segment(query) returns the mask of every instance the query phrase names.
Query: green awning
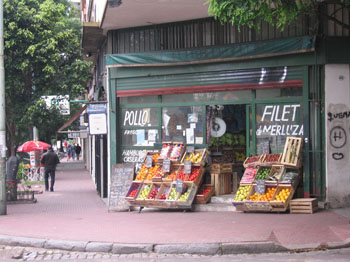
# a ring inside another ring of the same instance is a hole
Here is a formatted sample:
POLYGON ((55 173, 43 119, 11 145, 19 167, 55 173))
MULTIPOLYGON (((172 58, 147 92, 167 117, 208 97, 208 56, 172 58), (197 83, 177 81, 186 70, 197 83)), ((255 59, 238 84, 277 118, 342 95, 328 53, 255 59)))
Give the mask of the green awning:
POLYGON ((107 55, 106 60, 107 67, 130 67, 153 66, 168 66, 185 65, 220 62, 225 62, 239 60, 262 58, 266 57, 277 56, 301 53, 312 52, 315 50, 315 46, 316 36, 304 36, 302 37, 298 37, 275 40, 256 42, 252 42, 241 44, 229 45, 217 47, 204 48, 179 51, 167 51, 149 52, 125 54, 107 55))

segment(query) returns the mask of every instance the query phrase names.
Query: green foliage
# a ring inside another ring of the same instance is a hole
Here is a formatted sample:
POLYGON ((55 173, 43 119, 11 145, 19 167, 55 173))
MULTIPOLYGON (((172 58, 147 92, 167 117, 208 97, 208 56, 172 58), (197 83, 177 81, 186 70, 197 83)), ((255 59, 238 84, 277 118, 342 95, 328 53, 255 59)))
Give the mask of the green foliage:
POLYGON ((89 70, 92 64, 83 60, 81 53, 81 23, 76 17, 77 11, 73 8, 68 0, 4 0, 4 35, 6 87, 6 119, 11 139, 15 139, 17 145, 24 140, 31 139, 29 132, 31 125, 36 125, 39 129, 39 137, 42 130, 46 129, 51 132, 51 136, 55 136, 57 126, 64 124, 65 118, 59 115, 56 108, 48 110, 39 98, 44 95, 69 95, 71 99, 85 93, 85 85, 90 76, 89 70))
MULTIPOLYGON (((214 18, 224 23, 228 22, 239 27, 243 26, 247 26, 250 28, 260 29, 261 22, 266 22, 271 25, 276 27, 283 31, 285 27, 296 21, 298 17, 305 14, 313 16, 322 15, 326 18, 327 14, 322 14, 319 6, 328 2, 326 1, 312 0, 308 1, 290 0, 282 0, 284 1, 276 0, 208 0, 205 4, 209 4, 208 10, 209 14, 214 16, 214 18)), ((344 6, 350 6, 350 0, 339 0, 338 3, 344 6)))

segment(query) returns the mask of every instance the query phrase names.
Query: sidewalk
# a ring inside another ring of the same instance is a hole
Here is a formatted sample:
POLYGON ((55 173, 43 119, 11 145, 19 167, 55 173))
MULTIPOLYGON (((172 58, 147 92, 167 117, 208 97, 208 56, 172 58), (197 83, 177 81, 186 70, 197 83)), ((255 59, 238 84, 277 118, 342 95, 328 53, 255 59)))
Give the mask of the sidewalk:
MULTIPOLYGON (((170 253, 196 253, 210 255, 214 254, 259 253, 326 247, 332 248, 350 246, 350 208, 334 210, 322 210, 313 214, 295 214, 220 212, 184 212, 175 210, 145 209, 140 213, 138 211, 109 213, 106 205, 98 195, 92 177, 84 170, 67 170, 63 169, 56 172, 55 192, 46 192, 36 195, 37 203, 7 205, 7 216, 0 216, 0 245, 18 245, 81 251, 124 253, 140 253, 147 252, 170 253)), ((61 165, 69 166, 63 160, 61 165)))

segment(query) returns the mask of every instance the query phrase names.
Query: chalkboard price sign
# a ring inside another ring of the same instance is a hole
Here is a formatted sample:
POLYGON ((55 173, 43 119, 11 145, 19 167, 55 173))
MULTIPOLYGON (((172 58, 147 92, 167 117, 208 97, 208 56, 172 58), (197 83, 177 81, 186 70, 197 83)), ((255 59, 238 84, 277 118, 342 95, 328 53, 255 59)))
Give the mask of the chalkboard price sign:
POLYGON ((184 161, 184 174, 191 174, 192 172, 192 162, 190 161, 184 161))
POLYGON ((193 153, 194 151, 194 146, 187 146, 186 151, 188 153, 193 153))
POLYGON ((121 164, 116 164, 112 166, 112 170, 110 188, 110 193, 108 207, 108 211, 127 211, 129 208, 129 203, 124 199, 130 187, 133 180, 134 174, 134 163, 123 163, 121 164))
POLYGON ((261 194, 265 194, 265 180, 261 179, 258 179, 257 181, 257 185, 255 187, 255 192, 261 194))
POLYGON ((145 168, 146 167, 147 168, 151 168, 152 167, 152 163, 153 159, 152 155, 148 155, 146 158, 145 168))
POLYGON ((170 172, 171 164, 171 163, 170 159, 167 159, 163 160, 163 168, 162 166, 163 172, 170 172))
POLYGON ((177 179, 176 182, 176 192, 182 192, 183 190, 183 180, 179 179, 177 179))

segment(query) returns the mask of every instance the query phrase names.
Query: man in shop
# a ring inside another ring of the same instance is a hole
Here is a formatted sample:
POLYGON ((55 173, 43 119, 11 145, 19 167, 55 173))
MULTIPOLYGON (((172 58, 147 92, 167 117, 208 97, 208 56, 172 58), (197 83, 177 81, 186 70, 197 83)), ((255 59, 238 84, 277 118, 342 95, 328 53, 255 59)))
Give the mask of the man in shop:
POLYGON ((57 164, 60 163, 59 159, 56 153, 54 152, 52 147, 50 145, 48 148, 48 152, 44 154, 41 160, 41 164, 43 164, 45 169, 44 177, 45 179, 45 190, 48 191, 49 191, 49 174, 50 176, 50 191, 52 192, 54 191, 55 177, 55 172, 57 164))

